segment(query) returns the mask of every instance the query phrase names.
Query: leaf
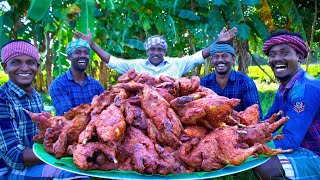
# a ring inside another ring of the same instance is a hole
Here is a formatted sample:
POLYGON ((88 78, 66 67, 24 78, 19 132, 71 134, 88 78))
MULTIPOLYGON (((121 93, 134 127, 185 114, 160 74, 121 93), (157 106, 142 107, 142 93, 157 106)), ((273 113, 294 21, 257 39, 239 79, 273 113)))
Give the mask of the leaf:
POLYGON ((79 3, 80 8, 81 10, 80 12, 80 16, 77 20, 77 25, 76 29, 84 33, 87 33, 87 31, 89 28, 94 38, 95 32, 95 26, 96 28, 95 21, 94 13, 95 7, 94 0, 80 0, 79 3))
POLYGON ((214 0, 214 2, 212 4, 215 6, 220 6, 225 5, 227 4, 223 1, 225 0, 214 0))
POLYGON ((8 20, 5 18, 5 15, 1 15, 3 16, 0 16, 0 47, 1 47, 10 40, 6 35, 8 31, 4 26, 4 21, 8 20))
POLYGON ((128 46, 132 48, 136 48, 140 50, 145 50, 144 47, 144 43, 139 40, 133 39, 129 39, 126 44, 128 46))
POLYGON ((274 28, 274 24, 273 19, 272 17, 270 8, 268 4, 267 0, 261 0, 261 3, 257 8, 262 20, 267 24, 270 30, 273 30, 274 28))
POLYGON ((234 22, 239 23, 243 21, 244 19, 242 8, 240 1, 241 0, 235 0, 233 1, 229 3, 228 2, 226 6, 221 6, 221 8, 223 11, 226 18, 229 22, 231 22, 236 21, 234 22))
POLYGON ((27 15, 26 17, 38 21, 42 19, 44 15, 48 10, 52 2, 52 0, 32 0, 31 3, 31 4, 28 10, 27 15))
POLYGON ((243 5, 248 6, 252 6, 256 5, 260 3, 260 0, 243 0, 241 1, 243 5))
POLYGON ((200 20, 200 17, 196 15, 196 14, 191 11, 182 9, 179 14, 179 17, 193 21, 197 21, 200 20))
POLYGON ((231 23, 232 27, 236 27, 237 29, 237 38, 238 36, 241 41, 248 40, 249 38, 250 32, 250 28, 247 24, 243 23, 238 24, 235 22, 233 22, 231 23))
POLYGON ((176 28, 175 23, 173 19, 170 15, 168 15, 166 20, 167 24, 166 23, 167 30, 167 34, 166 34, 168 37, 168 39, 171 39, 172 43, 177 42, 178 40, 178 34, 176 28))
POLYGON ((217 40, 220 32, 225 26, 225 22, 222 15, 218 9, 216 9, 214 10, 209 12, 209 18, 208 16, 209 21, 208 23, 209 25, 208 32, 209 33, 207 34, 211 36, 210 40, 211 39, 217 40))

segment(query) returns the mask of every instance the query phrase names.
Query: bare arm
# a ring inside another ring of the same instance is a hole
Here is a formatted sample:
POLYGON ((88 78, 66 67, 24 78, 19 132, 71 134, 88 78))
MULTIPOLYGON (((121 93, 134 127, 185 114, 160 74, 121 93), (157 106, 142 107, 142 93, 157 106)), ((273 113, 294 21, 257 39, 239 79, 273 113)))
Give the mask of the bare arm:
POLYGON ((237 31, 237 27, 236 29, 235 27, 227 31, 225 27, 224 27, 220 33, 219 36, 218 40, 213 43, 209 46, 207 48, 203 49, 202 54, 203 58, 205 59, 210 56, 210 49, 212 46, 214 44, 219 41, 227 41, 231 40, 237 31))
POLYGON ((30 148, 26 149, 24 149, 23 152, 23 161, 25 166, 30 166, 43 163, 41 160, 36 157, 32 149, 30 148))
POLYGON ((111 55, 99 47, 92 39, 92 35, 89 29, 87 33, 88 34, 84 34, 81 32, 76 30, 74 33, 74 37, 78 39, 79 38, 80 38, 88 42, 93 51, 106 63, 109 63, 110 57, 111 55))

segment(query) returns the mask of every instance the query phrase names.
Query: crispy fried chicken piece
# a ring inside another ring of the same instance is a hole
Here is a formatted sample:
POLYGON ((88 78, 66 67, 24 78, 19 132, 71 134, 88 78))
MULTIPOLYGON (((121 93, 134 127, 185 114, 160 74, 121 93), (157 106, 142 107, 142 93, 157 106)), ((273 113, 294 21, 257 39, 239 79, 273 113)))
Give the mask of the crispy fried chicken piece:
POLYGON ((115 151, 112 147, 107 144, 100 142, 89 142, 86 144, 77 144, 77 145, 73 153, 73 160, 76 165, 82 170, 98 169, 103 170, 111 170, 116 168, 116 165, 117 161, 115 155, 115 151))
POLYGON ((165 82, 158 84, 153 87, 153 89, 157 91, 163 98, 169 102, 178 97, 179 93, 179 88, 178 83, 174 82, 165 82))
POLYGON ((177 161, 176 161, 174 156, 173 153, 168 152, 165 148, 161 147, 159 144, 155 144, 155 148, 157 152, 159 155, 159 161, 157 161, 158 170, 157 168, 157 170, 159 174, 165 175, 171 173, 185 173, 190 172, 181 164, 177 161))
POLYGON ((127 127, 127 132, 123 143, 122 146, 125 150, 127 154, 128 154, 132 157, 133 169, 138 172, 143 173, 153 174, 157 173, 157 162, 159 158, 157 151, 155 150, 154 143, 141 131, 131 126, 127 127))
POLYGON ((67 112, 64 115, 65 118, 71 120, 77 115, 80 114, 86 114, 86 115, 90 114, 91 110, 92 112, 92 108, 91 104, 82 104, 78 106, 71 109, 67 112))
POLYGON ((248 107, 243 111, 238 112, 234 111, 233 117, 234 115, 235 119, 239 119, 239 121, 241 124, 248 125, 253 125, 258 123, 260 115, 259 108, 258 104, 254 104, 248 107))
POLYGON ((143 97, 142 95, 141 105, 143 110, 146 114, 153 122, 158 130, 160 134, 160 135, 156 136, 160 139, 157 139, 160 144, 164 145, 166 144, 172 147, 176 147, 180 145, 181 143, 178 138, 180 135, 182 128, 181 122, 180 122, 178 117, 175 113, 170 107, 169 103, 156 91, 146 86, 143 91, 143 97))
POLYGON ((96 134, 97 134, 99 138, 105 142, 110 142, 120 140, 123 135, 126 129, 126 123, 124 119, 123 112, 123 110, 122 110, 113 103, 112 104, 102 111, 100 115, 96 115, 92 116, 92 118, 90 122, 83 132, 80 134, 78 142, 84 144, 90 140, 96 134))
POLYGON ((58 158, 62 158, 66 154, 67 150, 67 148, 69 145, 76 144, 78 141, 79 136, 81 132, 85 129, 91 118, 88 114, 83 114, 77 114, 72 120, 72 121, 65 126, 63 127, 62 131, 59 136, 57 141, 53 144, 53 149, 56 157, 58 158))
POLYGON ((182 124, 189 125, 193 125, 197 124, 197 121, 205 118, 208 123, 213 127, 226 126, 225 122, 227 118, 232 112, 235 107, 239 104, 240 100, 232 98, 232 99, 226 98, 228 97, 219 96, 213 93, 211 94, 207 92, 198 92, 185 96, 179 97, 170 102, 171 107, 175 110, 180 117, 182 124))
POLYGON ((136 76, 134 80, 134 82, 145 84, 151 86, 153 86, 159 83, 161 81, 157 78, 152 76, 148 73, 144 73, 146 72, 142 73, 141 72, 140 76, 136 76))
POLYGON ((199 125, 192 125, 190 126, 186 126, 183 131, 183 132, 180 137, 180 140, 184 142, 190 140, 194 138, 202 139, 203 137, 207 135, 208 131, 206 127, 199 125))
POLYGON ((179 90, 180 90, 179 94, 182 96, 185 96, 193 93, 198 90, 198 89, 200 86, 200 78, 197 76, 192 76, 191 79, 187 78, 188 77, 183 77, 177 80, 179 85, 179 90))
POLYGON ((125 73, 118 78, 118 82, 121 83, 125 83, 133 81, 136 77, 137 75, 138 77, 138 73, 134 70, 136 69, 131 69, 125 73))
POLYGON ((146 130, 147 128, 146 120, 147 118, 146 114, 143 111, 140 107, 129 104, 131 103, 126 103, 124 107, 125 113, 125 119, 126 123, 135 127, 141 130, 146 130))
POLYGON ((272 120, 271 123, 267 120, 254 125, 247 126, 241 129, 242 131, 239 133, 240 139, 243 143, 244 142, 250 146, 251 146, 256 143, 260 143, 263 144, 270 141, 274 138, 272 135, 273 132, 287 121, 290 119, 286 116, 287 117, 282 117, 281 119, 277 121, 272 123, 272 120))
POLYGON ((115 97, 117 96, 120 90, 117 88, 113 87, 112 89, 105 91, 98 96, 94 96, 91 103, 91 107, 93 108, 91 112, 91 115, 94 115, 99 114, 107 107, 113 102, 114 102, 115 97))

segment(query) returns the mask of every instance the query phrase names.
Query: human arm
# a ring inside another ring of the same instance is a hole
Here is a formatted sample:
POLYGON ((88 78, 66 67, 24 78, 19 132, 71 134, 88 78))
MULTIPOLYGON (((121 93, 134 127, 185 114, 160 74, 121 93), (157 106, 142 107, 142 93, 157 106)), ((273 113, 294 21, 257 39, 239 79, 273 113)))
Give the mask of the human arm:
MULTIPOLYGON (((282 133, 284 134, 284 140, 273 140, 277 148, 287 149, 291 148, 295 150, 299 148, 304 138, 312 136, 311 134, 306 135, 313 121, 316 121, 315 117, 317 112, 319 111, 320 105, 318 101, 320 98, 319 86, 317 90, 317 88, 309 86, 305 86, 300 84, 296 86, 292 89, 291 89, 289 94, 286 100, 288 104, 283 110, 285 114, 283 115, 289 116, 289 120, 285 123, 282 129, 282 133)), ((319 134, 319 132, 313 132, 313 136, 317 136, 314 134, 319 134)), ((315 127, 311 128, 316 131, 315 127)))
POLYGON ((225 27, 224 27, 219 34, 219 37, 217 41, 216 41, 206 48, 202 50, 202 55, 204 59, 208 58, 210 55, 210 49, 213 45, 214 44, 217 42, 222 41, 227 41, 231 40, 236 33, 238 28, 234 27, 231 29, 227 31, 225 27))
POLYGON ((8 166, 12 168, 21 170, 26 166, 43 163, 33 154, 32 148, 26 146, 25 142, 28 141, 29 146, 33 145, 31 139, 32 135, 36 128, 31 119, 25 122, 26 116, 21 107, 16 106, 11 102, 1 93, 0 104, 0 155, 6 164, 8 166))
POLYGON ((91 31, 90 33, 90 29, 89 28, 87 34, 85 34, 81 32, 76 30, 74 33, 74 37, 78 39, 79 38, 80 38, 88 42, 92 50, 107 64, 109 63, 110 57, 111 55, 102 49, 93 41, 91 31))

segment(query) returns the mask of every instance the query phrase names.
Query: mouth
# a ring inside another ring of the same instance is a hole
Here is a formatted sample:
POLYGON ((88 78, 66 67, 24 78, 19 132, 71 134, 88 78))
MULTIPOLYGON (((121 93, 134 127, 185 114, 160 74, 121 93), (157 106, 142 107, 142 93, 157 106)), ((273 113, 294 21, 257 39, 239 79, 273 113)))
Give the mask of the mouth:
POLYGON ((276 63, 278 64, 274 64, 273 66, 276 71, 282 71, 286 69, 287 69, 287 64, 283 63, 276 63))
POLYGON ((19 73, 17 74, 18 76, 27 77, 31 75, 31 73, 30 73, 19 73))
POLYGON ((80 59, 78 62, 78 64, 82 65, 86 65, 87 61, 86 59, 80 59))
POLYGON ((227 65, 223 63, 219 63, 218 65, 217 63, 217 67, 225 67, 227 65))

